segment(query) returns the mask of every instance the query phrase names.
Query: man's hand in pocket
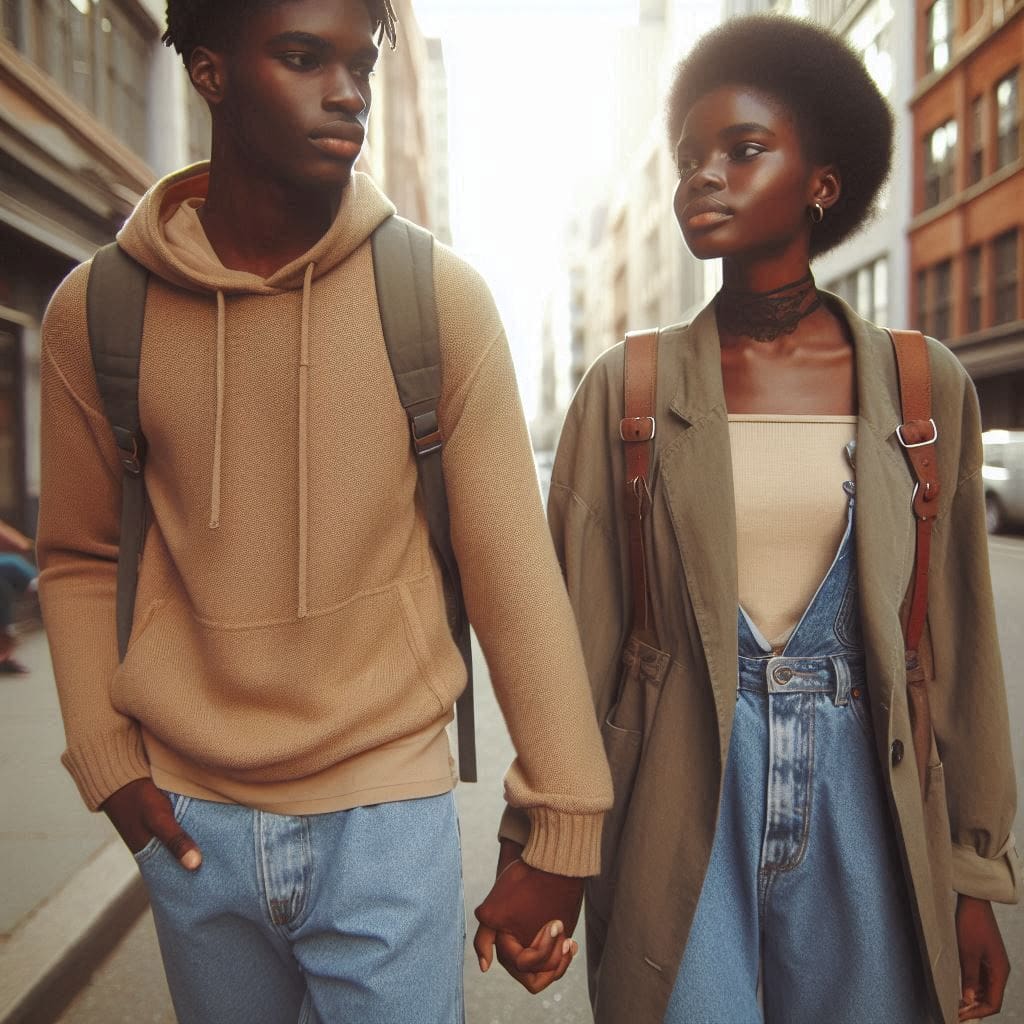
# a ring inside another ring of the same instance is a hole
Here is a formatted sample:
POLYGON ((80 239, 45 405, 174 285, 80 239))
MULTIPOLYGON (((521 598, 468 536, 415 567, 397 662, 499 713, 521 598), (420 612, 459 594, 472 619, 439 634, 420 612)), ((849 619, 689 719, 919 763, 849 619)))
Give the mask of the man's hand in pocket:
POLYGON ((140 778, 132 781, 113 793, 101 806, 132 853, 139 853, 154 836, 166 847, 187 870, 194 871, 202 864, 202 855, 197 845, 176 821, 170 799, 148 778, 140 778))

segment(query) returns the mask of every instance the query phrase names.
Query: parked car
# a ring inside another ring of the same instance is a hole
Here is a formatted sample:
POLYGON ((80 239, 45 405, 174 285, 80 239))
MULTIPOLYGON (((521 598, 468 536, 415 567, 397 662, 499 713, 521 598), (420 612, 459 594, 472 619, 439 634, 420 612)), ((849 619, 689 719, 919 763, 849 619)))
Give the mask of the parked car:
POLYGON ((985 488, 986 520, 989 533, 999 533, 1011 524, 1024 524, 1024 430, 991 430, 983 433, 984 464, 982 471, 985 488))

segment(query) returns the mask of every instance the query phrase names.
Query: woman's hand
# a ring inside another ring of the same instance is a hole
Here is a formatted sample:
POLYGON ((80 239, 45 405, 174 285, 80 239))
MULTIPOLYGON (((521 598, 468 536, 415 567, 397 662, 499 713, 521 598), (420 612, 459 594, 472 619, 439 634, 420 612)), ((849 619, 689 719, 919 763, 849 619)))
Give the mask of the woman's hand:
POLYGON ((962 994, 959 1015, 960 1021, 977 1020, 999 1013, 1010 968, 1007 954, 990 901, 959 895, 956 913, 956 930, 960 962, 962 994))
POLYGON ((530 945, 525 947, 509 932, 494 932, 482 925, 478 930, 474 945, 479 957, 482 972, 490 968, 494 950, 499 960, 511 976, 532 994, 537 994, 564 975, 579 949, 575 940, 565 937, 562 922, 555 921, 544 924, 530 945))
POLYGON ((563 976, 579 948, 571 936, 579 915, 583 893, 583 879, 555 875, 529 867, 520 858, 522 847, 508 840, 502 840, 496 881, 486 900, 475 911, 480 924, 473 942, 482 971, 489 970, 495 953, 507 971, 529 991, 535 994, 563 976))

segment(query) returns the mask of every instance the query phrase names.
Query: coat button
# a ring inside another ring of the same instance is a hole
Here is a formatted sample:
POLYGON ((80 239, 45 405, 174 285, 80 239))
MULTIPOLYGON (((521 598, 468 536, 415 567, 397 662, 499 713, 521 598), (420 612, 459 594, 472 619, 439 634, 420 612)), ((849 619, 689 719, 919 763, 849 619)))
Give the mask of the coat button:
POLYGON ((891 750, 891 758, 893 766, 896 766, 900 764, 904 758, 904 743, 900 740, 896 740, 892 743, 891 750))
POLYGON ((792 679, 794 674, 793 670, 787 667, 776 668, 774 672, 774 678, 777 683, 783 685, 787 684, 792 679))

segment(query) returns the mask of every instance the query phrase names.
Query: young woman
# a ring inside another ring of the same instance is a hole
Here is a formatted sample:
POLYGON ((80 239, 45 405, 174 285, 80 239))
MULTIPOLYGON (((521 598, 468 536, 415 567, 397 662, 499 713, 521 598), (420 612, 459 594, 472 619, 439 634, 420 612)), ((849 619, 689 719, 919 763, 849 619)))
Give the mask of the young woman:
POLYGON ((938 343, 927 342, 940 487, 930 560, 929 639, 923 644, 934 737, 924 779, 915 766, 900 615, 915 560, 914 481, 895 429, 903 421, 890 335, 814 285, 808 262, 852 234, 867 218, 889 170, 893 118, 859 59, 837 36, 790 18, 736 19, 705 37, 677 70, 668 107, 669 135, 680 173, 674 208, 687 245, 698 259, 722 258, 724 287, 693 323, 660 331, 650 498, 642 520, 649 594, 648 644, 630 638, 632 609, 623 445, 623 346, 608 351, 588 373, 570 409, 553 473, 549 515, 578 619, 616 786, 616 806, 605 829, 602 876, 587 889, 591 994, 598 1024, 768 1021, 783 1024, 954 1021, 998 1012, 1009 966, 989 901, 1015 901, 1020 872, 1011 834, 1015 789, 987 560, 977 400, 961 364, 938 343))

